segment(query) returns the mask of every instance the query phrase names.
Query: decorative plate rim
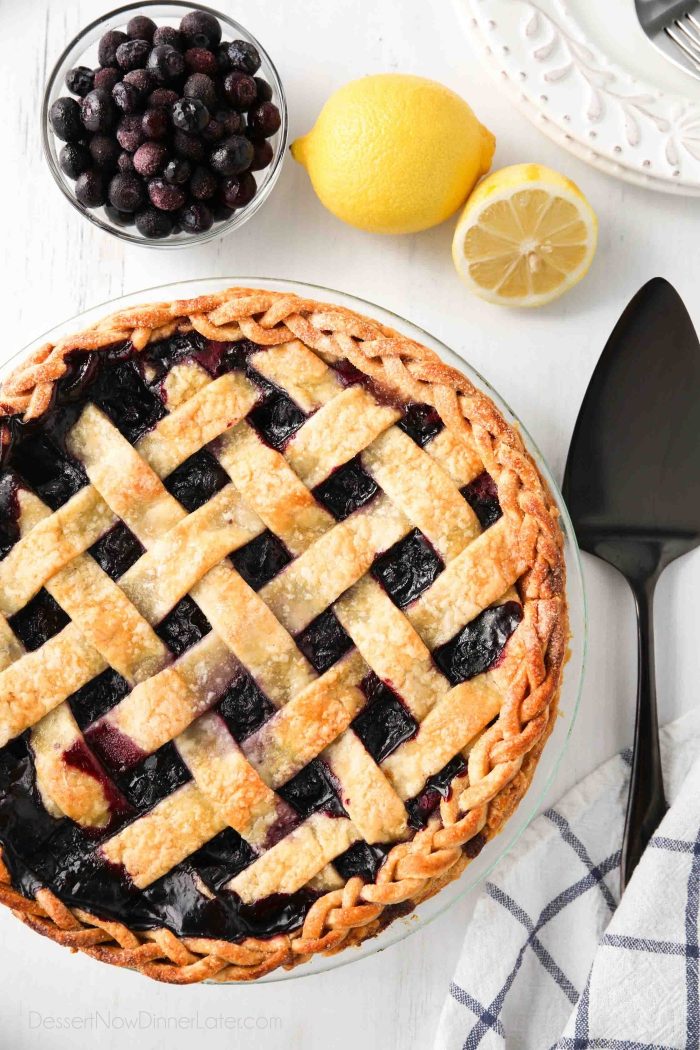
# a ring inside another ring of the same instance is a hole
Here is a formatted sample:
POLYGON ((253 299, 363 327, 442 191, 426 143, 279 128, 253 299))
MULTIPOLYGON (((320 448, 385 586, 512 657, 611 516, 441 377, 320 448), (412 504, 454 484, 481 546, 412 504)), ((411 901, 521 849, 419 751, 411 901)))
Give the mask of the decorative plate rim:
POLYGON ((519 109, 549 137, 582 160, 615 177, 654 190, 688 196, 700 195, 700 103, 641 81, 601 52, 579 25, 566 0, 453 0, 455 9, 477 54, 492 74, 502 83, 519 109))

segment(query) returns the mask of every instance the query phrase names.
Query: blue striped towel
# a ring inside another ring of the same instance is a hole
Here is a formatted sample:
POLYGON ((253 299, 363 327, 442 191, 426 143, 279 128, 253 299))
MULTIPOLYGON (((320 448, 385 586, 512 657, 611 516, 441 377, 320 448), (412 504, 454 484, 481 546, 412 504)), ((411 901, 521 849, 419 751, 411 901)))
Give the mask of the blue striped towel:
POLYGON ((693 712, 663 729, 661 743, 666 788, 671 807, 644 854, 621 902, 618 898, 619 865, 631 752, 616 756, 590 775, 535 821, 485 885, 468 928, 459 962, 442 1012, 435 1047, 440 1050, 700 1050, 699 929, 700 851, 700 712, 693 712))

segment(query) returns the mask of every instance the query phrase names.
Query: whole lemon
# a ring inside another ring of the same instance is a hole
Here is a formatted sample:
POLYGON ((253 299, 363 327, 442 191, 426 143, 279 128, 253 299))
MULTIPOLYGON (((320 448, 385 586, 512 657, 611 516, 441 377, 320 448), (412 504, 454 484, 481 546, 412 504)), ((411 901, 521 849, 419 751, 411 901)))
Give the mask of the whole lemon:
POLYGON ((480 123, 464 100, 442 84, 418 76, 399 74, 377 74, 353 81, 338 89, 326 102, 313 129, 291 145, 294 158, 306 168, 319 199, 335 215, 349 224, 376 233, 413 233, 443 222, 461 206, 481 175, 489 170, 495 147, 495 137, 480 123))

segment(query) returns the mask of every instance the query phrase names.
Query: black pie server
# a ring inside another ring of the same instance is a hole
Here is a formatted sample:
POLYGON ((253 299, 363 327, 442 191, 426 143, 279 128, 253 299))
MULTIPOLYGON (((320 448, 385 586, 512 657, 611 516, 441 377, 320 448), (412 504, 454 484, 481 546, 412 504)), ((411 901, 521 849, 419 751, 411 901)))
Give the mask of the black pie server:
POLYGON ((641 855, 667 809, 660 761, 654 666, 653 595, 659 576, 668 564, 700 544, 700 344, 685 306, 672 285, 657 277, 646 284, 629 303, 611 335, 594 372, 579 413, 567 459, 563 489, 580 547, 610 563, 626 577, 634 593, 638 630, 638 675, 636 723, 629 797, 621 860, 621 890, 625 887, 641 855))

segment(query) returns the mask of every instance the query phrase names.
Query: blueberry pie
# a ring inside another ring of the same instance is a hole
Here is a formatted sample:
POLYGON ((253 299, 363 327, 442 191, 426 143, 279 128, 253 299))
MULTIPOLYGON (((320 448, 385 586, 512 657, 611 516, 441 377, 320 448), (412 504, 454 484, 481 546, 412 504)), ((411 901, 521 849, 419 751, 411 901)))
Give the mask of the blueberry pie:
POLYGON ((562 539, 552 498, 517 435, 486 395, 423 346, 344 308, 263 290, 232 289, 224 293, 124 310, 84 332, 38 350, 6 379, 0 397, 0 899, 31 928, 73 949, 169 983, 244 980, 361 942, 454 879, 508 818, 527 788, 554 718, 567 639, 562 539))

